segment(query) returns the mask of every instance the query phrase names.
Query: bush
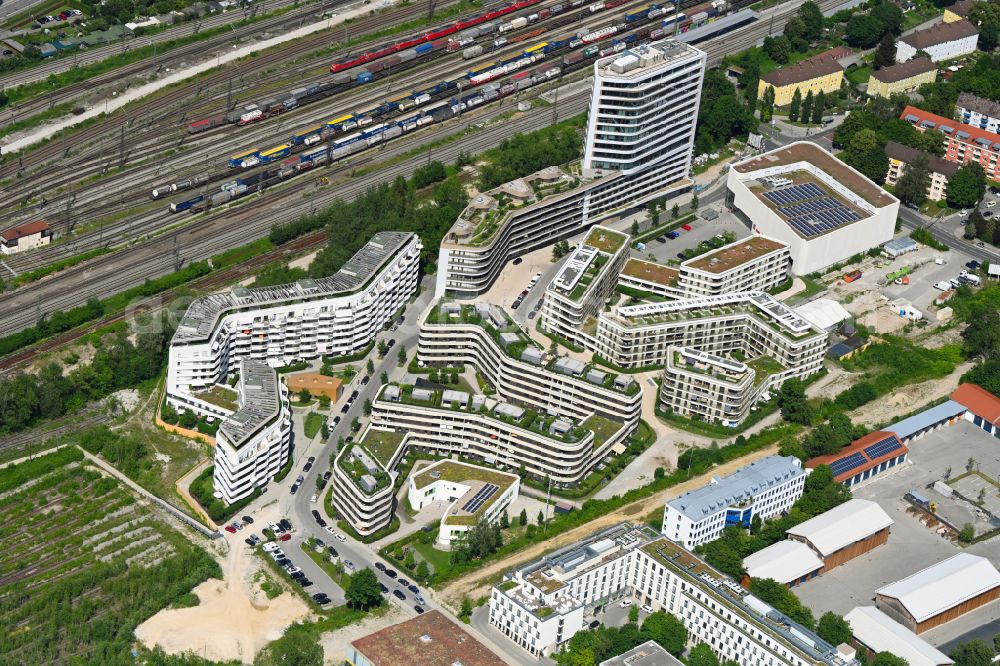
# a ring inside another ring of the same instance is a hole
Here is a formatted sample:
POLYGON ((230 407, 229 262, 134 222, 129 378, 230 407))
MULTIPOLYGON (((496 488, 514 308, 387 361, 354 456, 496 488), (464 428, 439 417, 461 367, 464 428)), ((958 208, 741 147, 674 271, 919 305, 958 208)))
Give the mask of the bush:
POLYGON ((213 481, 214 465, 205 469, 190 485, 189 490, 192 497, 198 502, 213 521, 220 524, 226 521, 251 503, 263 493, 258 487, 251 495, 233 504, 228 505, 220 499, 213 497, 214 487, 213 481))

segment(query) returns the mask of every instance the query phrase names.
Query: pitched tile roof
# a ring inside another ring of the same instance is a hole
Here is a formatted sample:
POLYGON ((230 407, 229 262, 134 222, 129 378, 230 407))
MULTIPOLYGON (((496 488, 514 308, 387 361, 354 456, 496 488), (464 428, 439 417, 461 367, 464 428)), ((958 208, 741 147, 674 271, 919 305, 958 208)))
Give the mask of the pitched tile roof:
POLYGON ((776 87, 782 87, 804 82, 839 71, 843 71, 843 67, 839 63, 837 57, 829 55, 826 52, 792 65, 775 70, 761 77, 763 81, 776 87))
POLYGON ((940 132, 942 127, 948 127, 951 131, 944 133, 949 137, 961 132, 966 133, 968 137, 955 137, 966 143, 980 143, 979 148, 989 150, 998 150, 989 146, 994 143, 1000 142, 1000 138, 997 134, 969 124, 963 123, 941 116, 927 112, 912 106, 907 106, 900 115, 901 119, 907 120, 916 125, 918 129, 934 129, 940 132), (980 138, 987 145, 982 145, 980 138), (929 123, 929 127, 923 125, 929 123))
POLYGON ((977 385, 963 382, 951 395, 951 399, 967 408, 971 412, 995 424, 1000 422, 1000 399, 977 385))
POLYGON ((36 234, 50 229, 49 225, 43 221, 36 221, 19 226, 10 228, 0 233, 0 237, 8 241, 14 240, 21 237, 36 234))
POLYGON ((936 70, 937 68, 933 61, 928 58, 916 58, 872 72, 871 76, 878 81, 885 83, 895 83, 927 72, 936 70))
POLYGON ((950 178, 958 169, 960 165, 923 151, 891 141, 886 144, 885 151, 887 157, 909 164, 917 158, 922 156, 927 159, 929 167, 932 172, 940 173, 950 178))
POLYGON ((967 92, 961 92, 958 97, 955 107, 975 112, 995 118, 1000 118, 1000 103, 992 100, 983 98, 967 92))
POLYGON ((969 21, 962 19, 948 23, 939 23, 925 29, 915 31, 900 38, 901 41, 919 50, 979 34, 979 29, 969 21))
POLYGON ((835 481, 841 482, 857 475, 869 469, 875 468, 883 462, 908 452, 908 448, 900 442, 900 447, 881 455, 873 457, 863 450, 889 437, 897 437, 894 433, 886 431, 875 431, 856 440, 836 453, 810 459, 805 465, 808 468, 814 468, 823 464, 828 465, 854 454, 859 454, 866 460, 863 464, 855 466, 835 476, 835 481))

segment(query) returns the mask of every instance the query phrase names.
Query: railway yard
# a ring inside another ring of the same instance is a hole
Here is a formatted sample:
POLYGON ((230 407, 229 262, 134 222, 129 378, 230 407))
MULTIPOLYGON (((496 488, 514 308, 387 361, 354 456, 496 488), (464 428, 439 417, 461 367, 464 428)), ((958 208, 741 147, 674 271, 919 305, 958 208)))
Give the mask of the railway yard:
MULTIPOLYGON (((162 91, 99 120, 7 159, 0 167, 0 202, 12 211, 10 225, 46 218, 56 239, 50 247, 5 258, 0 270, 5 279, 100 247, 119 249, 1 295, 0 333, 7 334, 34 323, 40 316, 79 304, 92 296, 106 296, 266 234, 272 225, 287 222, 340 198, 351 198, 371 185, 408 172, 428 156, 420 146, 434 144, 433 157, 445 161, 491 148, 514 133, 530 131, 584 111, 586 95, 559 94, 553 109, 541 102, 526 112, 514 112, 514 107, 586 74, 593 58, 677 25, 695 2, 652 18, 648 2, 579 4, 531 1, 498 5, 438 28, 392 37, 396 55, 362 61, 380 50, 378 39, 344 52, 329 46, 330 34, 319 32, 162 91), (295 94, 300 102, 278 114, 273 106, 295 94), (246 168, 231 168, 232 156, 252 154, 246 168), (341 158, 343 140, 364 141, 341 158), (274 147, 279 157, 265 165, 259 155, 274 147), (236 117, 250 113, 261 118, 242 125, 236 117), (216 208, 192 215, 188 208, 203 209, 215 199, 216 208), (235 120, 200 129, 226 115, 235 120), (180 190, 154 199, 167 185, 180 190), (301 157, 321 153, 326 164, 301 157), (335 73, 336 63, 357 62, 335 73), (351 176, 364 167, 365 179, 351 176), (470 34, 484 24, 485 35, 470 34), (185 190, 185 180, 198 185, 185 190), (460 142, 448 139, 470 134, 460 142)), ((350 24, 352 39, 421 17, 427 8, 409 5, 381 10, 350 24)), ((699 43, 712 61, 764 36, 771 22, 757 20, 736 29, 741 39, 713 38, 699 43)), ((779 25, 800 3, 791 1, 772 9, 779 25)), ((58 104, 60 92, 40 96, 32 104, 58 104)))

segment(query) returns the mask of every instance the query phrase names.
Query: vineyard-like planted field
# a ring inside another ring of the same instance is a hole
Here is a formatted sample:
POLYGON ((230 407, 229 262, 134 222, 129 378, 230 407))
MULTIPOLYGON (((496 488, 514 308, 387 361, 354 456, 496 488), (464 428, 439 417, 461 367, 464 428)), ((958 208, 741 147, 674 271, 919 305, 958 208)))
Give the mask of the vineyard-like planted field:
POLYGON ((204 550, 194 545, 145 505, 135 500, 115 479, 102 476, 74 446, 0 471, 0 663, 56 664, 68 663, 132 664, 133 628, 167 606, 191 603, 191 589, 209 577, 222 577, 218 565, 204 550))

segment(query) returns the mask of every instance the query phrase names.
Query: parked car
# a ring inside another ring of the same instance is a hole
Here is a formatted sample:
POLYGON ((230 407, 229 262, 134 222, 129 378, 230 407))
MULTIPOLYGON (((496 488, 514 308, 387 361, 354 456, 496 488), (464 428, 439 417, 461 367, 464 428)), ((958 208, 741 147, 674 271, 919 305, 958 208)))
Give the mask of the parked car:
POLYGON ((643 605, 642 607, 641 605, 641 610, 646 613, 652 613, 653 611, 651 605, 643 605))
POLYGON ((400 578, 399 580, 398 578, 397 584, 398 584, 404 588, 408 588, 409 584, 409 582, 405 579, 404 578, 400 578))
POLYGON ((286 518, 282 518, 278 523, 281 528, 287 531, 292 530, 292 523, 286 518))
POLYGON ((600 621, 596 620, 592 620, 588 626, 589 630, 594 630, 600 626, 600 621))
POLYGON ((396 571, 392 569, 386 568, 384 572, 388 577, 393 579, 397 577, 397 575, 398 575, 396 571))
POLYGON ((689 224, 683 224, 681 228, 685 231, 690 231, 692 230, 692 226, 689 224))
POLYGON ((310 499, 310 503, 316 503, 318 499, 318 495, 317 494, 313 494, 310 499))
POLYGON ((254 522, 253 518, 245 515, 246 516, 242 516, 242 519, 244 523, 249 524, 253 524, 254 522))
POLYGON ((279 549, 279 547, 276 543, 272 542, 268 542, 263 545, 262 548, 263 551, 268 553, 273 551, 279 549))
POLYGON ((328 546, 327 551, 330 557, 335 558, 339 557, 339 553, 338 552, 334 546, 328 546))
POLYGON ((305 574, 300 571, 297 571, 293 573, 290 573, 290 577, 294 580, 299 580, 297 579, 305 578, 305 574))
POLYGON ((247 538, 244 540, 246 544, 252 547, 256 545, 256 543, 253 539, 249 538, 247 538))
POLYGON ((291 538, 291 534, 286 533, 281 535, 278 539, 280 541, 286 542, 290 540, 291 538))
POLYGON ((233 527, 230 525, 228 525, 224 527, 225 531, 232 534, 235 534, 237 530, 233 527))
POLYGON ((414 605, 414 609, 417 614, 421 614, 425 612, 423 608, 419 605, 414 605))
POLYGON ((377 570, 382 571, 384 572, 386 569, 385 565, 381 562, 376 562, 374 566, 377 570))
POLYGON ((331 478, 332 474, 332 470, 328 470, 323 474, 322 478, 327 481, 331 478))
POLYGON ((420 591, 418 587, 414 584, 409 584, 408 588, 411 592, 415 594, 419 594, 420 591))
POLYGON ((370 382, 370 377, 366 375, 362 378, 361 383, 363 386, 368 384, 369 380, 370 382))
POLYGON ((981 267, 981 263, 976 260, 971 260, 965 264, 966 268, 973 270, 977 270, 981 267))
POLYGON ((295 495, 300 486, 299 482, 294 484, 292 485, 290 489, 290 493, 291 495, 295 495))
POLYGON ((397 598, 401 600, 405 600, 406 598, 405 594, 399 590, 397 589, 393 591, 393 595, 397 597, 397 598))
POLYGON ((349 560, 345 560, 344 565, 347 570, 352 571, 355 569, 355 565, 349 560))
POLYGON ((384 584, 380 582, 379 586, 381 593, 385 594, 389 592, 389 590, 384 584))
POLYGON ((517 257, 513 260, 512 265, 519 265, 522 263, 523 259, 521 257, 517 257))
POLYGON ((625 608, 630 606, 634 603, 632 599, 625 599, 620 602, 620 606, 621 608, 625 608))

